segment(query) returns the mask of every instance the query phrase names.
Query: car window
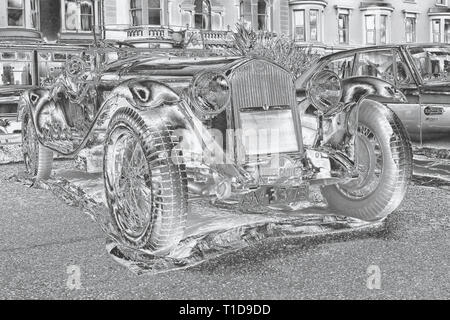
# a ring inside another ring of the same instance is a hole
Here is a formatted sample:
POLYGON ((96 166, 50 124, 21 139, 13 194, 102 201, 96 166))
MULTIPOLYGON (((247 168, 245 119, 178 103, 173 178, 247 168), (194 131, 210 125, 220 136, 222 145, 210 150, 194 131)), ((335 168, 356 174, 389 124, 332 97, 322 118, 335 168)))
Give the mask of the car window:
POLYGON ((379 78, 391 82, 395 81, 393 64, 394 60, 392 50, 388 49, 389 50, 384 50, 365 52, 358 53, 356 56, 356 64, 355 75, 360 76, 370 76, 379 78))
POLYGON ((412 82, 413 81, 412 76, 409 69, 407 65, 403 60, 399 53, 397 52, 395 53, 396 73, 396 79, 398 84, 407 84, 412 82))
POLYGON ((335 60, 334 60, 325 65, 324 70, 329 70, 334 72, 337 74, 343 79, 347 78, 352 76, 353 65, 354 59, 354 55, 349 56, 345 57, 335 60))
POLYGON ((424 47, 413 47, 409 49, 412 58, 414 63, 420 74, 423 80, 428 83, 435 82, 439 82, 443 81, 448 82, 450 79, 450 48, 446 46, 436 46, 424 47))

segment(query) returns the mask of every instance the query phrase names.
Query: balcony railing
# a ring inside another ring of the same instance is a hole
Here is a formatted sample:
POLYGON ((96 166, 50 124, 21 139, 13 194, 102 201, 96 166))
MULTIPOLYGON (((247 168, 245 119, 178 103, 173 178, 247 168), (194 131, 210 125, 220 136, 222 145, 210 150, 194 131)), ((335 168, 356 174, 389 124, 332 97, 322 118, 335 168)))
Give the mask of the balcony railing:
POLYGON ((200 41, 205 45, 223 45, 230 44, 233 40, 233 35, 231 31, 211 30, 188 29, 186 32, 185 41, 189 41, 191 39, 195 38, 200 41))
POLYGON ((173 32, 168 28, 164 27, 152 26, 140 25, 142 26, 134 26, 127 29, 126 28, 127 38, 131 40, 136 39, 141 39, 162 40, 172 40, 171 33, 173 32))

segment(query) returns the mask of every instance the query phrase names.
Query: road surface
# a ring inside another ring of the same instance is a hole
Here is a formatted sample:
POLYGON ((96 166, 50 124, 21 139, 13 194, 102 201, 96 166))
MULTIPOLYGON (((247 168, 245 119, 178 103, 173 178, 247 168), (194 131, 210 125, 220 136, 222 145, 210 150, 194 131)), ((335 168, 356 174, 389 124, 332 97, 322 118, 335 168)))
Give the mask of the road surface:
POLYGON ((105 250, 105 238, 99 226, 80 210, 66 205, 49 191, 31 188, 19 183, 5 180, 9 176, 22 170, 22 165, 2 165, 0 172, 0 299, 187 299, 347 299, 450 299, 450 265, 450 192, 446 189, 418 186, 411 187, 403 204, 388 220, 386 230, 373 234, 331 236, 309 239, 284 239, 272 240, 211 260, 192 268, 155 275, 136 275, 114 261, 105 250))

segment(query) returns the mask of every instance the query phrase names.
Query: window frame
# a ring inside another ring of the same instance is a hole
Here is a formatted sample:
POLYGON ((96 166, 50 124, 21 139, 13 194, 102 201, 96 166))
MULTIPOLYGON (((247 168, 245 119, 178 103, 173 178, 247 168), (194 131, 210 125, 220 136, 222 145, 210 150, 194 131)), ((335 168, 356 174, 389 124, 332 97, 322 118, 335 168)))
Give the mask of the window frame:
POLYGON ((239 19, 241 23, 249 23, 251 26, 252 22, 252 18, 251 1, 249 0, 240 0, 239 5, 239 19), (250 7, 250 12, 247 12, 246 8, 247 8, 246 4, 250 4, 249 9, 250 7))
POLYGON ((306 10, 304 9, 295 9, 294 11, 293 9, 294 23, 293 27, 294 39, 296 41, 305 42, 307 41, 306 36, 306 10), (302 20, 302 25, 298 24, 297 23, 297 18, 296 13, 300 13, 303 21, 302 20), (302 35, 303 39, 298 38, 297 28, 303 28, 303 30, 302 35))
POLYGON ((150 7, 150 3, 148 2, 151 0, 146 0, 147 8, 148 24, 149 25, 161 26, 163 22, 163 14, 161 1, 159 0, 159 6, 157 7, 150 7), (150 23, 150 11, 158 11, 159 15, 159 24, 154 23, 150 23))
POLYGON ((376 45, 377 41, 377 30, 376 15, 374 14, 366 14, 368 15, 364 15, 365 40, 365 44, 370 45, 376 45), (368 30, 368 18, 373 18, 373 29, 368 30), (372 32, 373 34, 373 38, 372 36, 373 42, 369 42, 369 32, 372 32))
POLYGON ((388 15, 384 14, 380 14, 379 17, 379 31, 380 29, 379 38, 379 43, 382 44, 387 44, 388 42, 388 19, 389 19, 388 15))
POLYGON ((257 20, 257 25, 258 23, 257 30, 260 31, 268 31, 269 29, 269 15, 268 11, 269 7, 269 2, 268 4, 267 0, 258 0, 257 5, 257 10, 256 14, 257 20), (260 28, 260 17, 263 17, 264 19, 264 27, 262 28, 260 28), (264 3, 264 12, 262 15, 260 12, 260 7, 261 3, 264 3))
POLYGON ((440 17, 436 19, 431 19, 432 28, 431 26, 432 42, 435 43, 440 43, 443 41, 441 40, 442 34, 441 29, 442 25, 440 17), (437 31, 435 31, 435 25, 438 25, 437 31), (435 41, 435 40, 437 36, 438 41, 435 41))
POLYGON ((360 56, 365 54, 367 55, 368 54, 380 52, 389 52, 390 54, 390 59, 392 63, 393 71, 392 69, 394 81, 395 84, 396 74, 396 68, 394 62, 394 49, 384 48, 380 48, 382 49, 370 50, 366 50, 358 52, 355 54, 355 58, 353 66, 353 76, 374 77, 383 80, 388 81, 378 76, 374 76, 363 74, 359 74, 359 70, 361 66, 363 66, 362 62, 360 60, 360 56))
POLYGON ((130 25, 133 26, 137 26, 142 25, 143 19, 143 13, 142 0, 130 0, 130 7, 129 11, 130 17, 130 25), (135 25, 135 16, 136 18, 140 17, 140 22, 142 23, 136 23, 135 25), (139 7, 135 6, 136 2, 137 4, 138 2, 142 5, 139 7), (138 12, 139 12, 139 14, 135 14, 138 12))
POLYGON ((95 20, 94 15, 96 15, 97 11, 95 7, 95 0, 83 0, 88 1, 92 4, 91 25, 93 27, 89 30, 82 30, 82 16, 86 16, 86 14, 81 15, 81 2, 74 0, 64 0, 61 7, 63 14, 61 25, 62 24, 61 31, 67 33, 92 33, 95 29, 95 23, 94 25, 95 20), (76 17, 77 15, 76 25, 74 29, 67 29, 67 17, 66 4, 69 3, 76 3, 76 17))
POLYGON ((31 29, 40 30, 40 8, 38 0, 30 0, 30 19, 31 17, 30 23, 30 27, 31 29), (35 17, 36 26, 31 25, 33 24, 33 17, 35 17), (33 7, 33 3, 34 5, 34 10, 33 7))
POLYGON ((405 42, 408 43, 416 43, 417 41, 417 16, 414 14, 410 14, 405 16, 405 42), (410 30, 408 27, 408 21, 412 22, 409 24, 410 30), (410 41, 407 39, 411 39, 410 41))
POLYGON ((194 3, 194 27, 195 29, 204 30, 211 30, 212 28, 212 13, 211 4, 209 0, 195 0, 194 3), (200 28, 197 24, 197 17, 201 17, 201 26, 200 28), (197 2, 200 2, 201 6, 200 7, 200 11, 197 11, 197 2), (208 12, 205 13, 204 6, 206 4, 208 12))
POLYGON ((443 29, 444 43, 446 44, 450 44, 450 18, 446 18, 448 19, 444 19, 444 31, 443 29), (448 26, 448 30, 447 28, 448 26))
POLYGON ((7 0, 6 2, 6 26, 12 28, 26 28, 25 9, 25 1, 27 0, 21 0, 21 8, 13 7, 9 7, 9 4, 7 0), (10 10, 13 11, 21 11, 22 13, 22 24, 20 25, 10 25, 9 22, 9 14, 10 10))
POLYGON ((318 9, 310 9, 308 14, 309 18, 308 24, 309 26, 309 41, 318 42, 319 40, 319 15, 320 13, 318 9), (313 11, 315 14, 315 24, 312 23, 312 16, 313 11), (313 38, 313 30, 315 30, 315 38, 313 38))
MULTIPOLYGON (((336 70, 331 70, 334 72, 340 77, 344 80, 354 76, 355 66, 356 57, 357 53, 352 53, 347 55, 341 56, 333 60, 328 61, 322 68, 324 71, 326 67, 332 63, 336 63, 337 61, 344 60, 350 60, 351 58, 351 66, 349 70, 349 74, 346 76, 341 73, 341 69, 340 71, 339 69, 337 73, 336 70)), ((346 61, 346 65, 348 62, 350 61, 346 61)), ((342 68, 342 64, 340 67, 342 68)), ((347 68, 347 65, 346 67, 343 68, 347 68)), ((328 70, 330 70, 329 67, 328 70)))
POLYGON ((88 14, 84 13, 82 13, 81 7, 82 3, 80 3, 80 10, 79 14, 80 18, 80 31, 88 32, 92 32, 95 27, 94 24, 95 5, 94 1, 91 1, 92 6, 91 7, 92 12, 88 14), (86 17, 88 18, 88 21, 90 21, 91 29, 87 30, 83 29, 83 18, 86 17))
POLYGON ((129 0, 129 8, 130 26, 134 27, 141 26, 162 26, 164 21, 163 12, 163 6, 161 0, 159 0, 159 7, 150 7, 149 0, 129 0), (159 11, 159 23, 153 23, 153 21, 150 21, 150 11, 159 11), (136 19, 139 23, 134 23, 136 19), (141 6, 137 6, 138 2, 141 6), (135 6, 132 5, 134 2, 135 6))
POLYGON ((349 12, 338 12, 338 40, 339 44, 349 44, 349 38, 350 30, 349 26, 350 14, 349 12), (341 16, 345 17, 342 21, 342 27, 341 24, 341 16), (341 36, 343 37, 343 41, 341 41, 341 36))

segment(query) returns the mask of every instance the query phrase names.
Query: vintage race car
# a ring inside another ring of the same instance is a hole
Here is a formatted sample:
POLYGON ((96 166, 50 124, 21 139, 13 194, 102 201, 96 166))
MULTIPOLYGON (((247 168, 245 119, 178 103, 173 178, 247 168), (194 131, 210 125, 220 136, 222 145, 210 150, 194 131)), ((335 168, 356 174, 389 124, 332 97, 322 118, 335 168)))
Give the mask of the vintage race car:
POLYGON ((74 155, 88 143, 94 132, 104 131, 104 185, 113 227, 119 239, 129 246, 162 252, 177 244, 183 236, 187 218, 189 197, 204 197, 220 203, 235 203, 248 213, 262 207, 292 204, 309 198, 310 186, 319 185, 329 205, 339 214, 370 221, 383 219, 397 208, 403 199, 411 175, 412 153, 409 138, 403 125, 386 103, 405 100, 390 83, 376 78, 360 77, 358 83, 343 81, 332 71, 324 70, 316 73, 309 79, 307 90, 296 90, 293 75, 278 65, 265 59, 242 57, 201 57, 192 53, 174 54, 124 54, 122 49, 119 60, 108 62, 112 53, 105 49, 94 49, 72 57, 66 62, 65 71, 50 87, 42 87, 27 91, 23 96, 23 151, 27 171, 38 179, 49 178, 54 152, 64 155, 74 155))
POLYGON ((411 45, 391 45, 362 48, 340 52, 322 57, 313 67, 309 73, 305 73, 297 82, 298 88, 306 88, 309 80, 318 70, 332 70, 344 79, 356 78, 355 82, 359 81, 357 77, 366 76, 375 77, 390 82, 396 90, 404 95, 405 100, 386 103, 388 107, 396 113, 404 124, 415 147, 428 147, 440 149, 450 149, 450 46, 443 44, 413 44, 411 45))

